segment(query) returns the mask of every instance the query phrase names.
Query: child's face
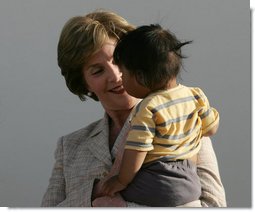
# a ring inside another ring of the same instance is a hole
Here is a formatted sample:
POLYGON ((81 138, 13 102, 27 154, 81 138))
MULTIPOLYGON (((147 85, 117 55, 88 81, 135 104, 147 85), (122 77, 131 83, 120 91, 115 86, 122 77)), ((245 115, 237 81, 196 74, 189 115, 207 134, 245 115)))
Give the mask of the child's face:
POLYGON ((137 98, 143 98, 147 96, 150 92, 150 90, 146 87, 142 85, 138 82, 137 81, 135 76, 130 74, 129 70, 124 66, 120 66, 122 67, 119 67, 121 72, 122 72, 122 82, 124 87, 128 94, 137 98))

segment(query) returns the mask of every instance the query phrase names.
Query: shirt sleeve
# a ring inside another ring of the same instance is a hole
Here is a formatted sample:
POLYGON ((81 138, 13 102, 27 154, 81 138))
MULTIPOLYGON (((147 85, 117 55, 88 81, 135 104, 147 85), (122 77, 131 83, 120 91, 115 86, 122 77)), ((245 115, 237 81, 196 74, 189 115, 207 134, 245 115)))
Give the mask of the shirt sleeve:
POLYGON ((131 126, 127 138, 125 149, 131 149, 141 151, 149 151, 153 149, 153 144, 152 144, 154 136, 155 136, 155 125, 152 112, 146 107, 141 106, 137 112, 136 111, 131 121, 131 126))
POLYGON ((201 89, 197 88, 197 90, 199 94, 198 103, 199 101, 200 108, 198 114, 200 116, 202 123, 202 134, 204 134, 206 133, 219 123, 219 114, 217 110, 215 108, 211 107, 207 98, 203 91, 201 89))

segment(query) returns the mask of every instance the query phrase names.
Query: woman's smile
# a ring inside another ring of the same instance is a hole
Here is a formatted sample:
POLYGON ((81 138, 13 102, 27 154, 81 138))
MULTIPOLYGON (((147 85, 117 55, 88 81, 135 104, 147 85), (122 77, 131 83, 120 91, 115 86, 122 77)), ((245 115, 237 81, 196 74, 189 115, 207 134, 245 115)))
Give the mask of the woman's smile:
POLYGON ((118 86, 111 88, 109 91, 115 94, 123 94, 125 91, 124 87, 122 86, 124 85, 118 85, 118 86))

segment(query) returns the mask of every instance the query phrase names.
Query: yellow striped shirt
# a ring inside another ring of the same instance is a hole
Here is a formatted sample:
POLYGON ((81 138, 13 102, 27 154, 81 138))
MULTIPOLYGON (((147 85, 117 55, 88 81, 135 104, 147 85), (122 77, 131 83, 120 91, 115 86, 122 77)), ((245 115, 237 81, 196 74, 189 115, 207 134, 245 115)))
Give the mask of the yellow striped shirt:
POLYGON ((127 138, 125 149, 130 149, 142 151, 148 151, 144 163, 150 162, 158 159, 164 156, 167 160, 188 159, 197 153, 201 146, 200 139, 204 133, 208 131, 219 122, 219 115, 217 111, 209 105, 208 99, 200 88, 191 87, 187 87, 179 84, 178 86, 172 89, 156 92, 151 94, 141 101, 133 111, 131 123, 131 128, 127 138))

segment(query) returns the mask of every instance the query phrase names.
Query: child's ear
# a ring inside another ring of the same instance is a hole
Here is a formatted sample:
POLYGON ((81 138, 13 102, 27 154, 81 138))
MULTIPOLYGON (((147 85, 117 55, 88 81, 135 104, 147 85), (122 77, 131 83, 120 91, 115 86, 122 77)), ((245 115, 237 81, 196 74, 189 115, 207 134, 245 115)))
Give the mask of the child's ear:
POLYGON ((145 78, 143 74, 143 71, 138 71, 136 75, 136 81, 141 85, 145 87, 147 87, 146 84, 147 84, 145 78))

